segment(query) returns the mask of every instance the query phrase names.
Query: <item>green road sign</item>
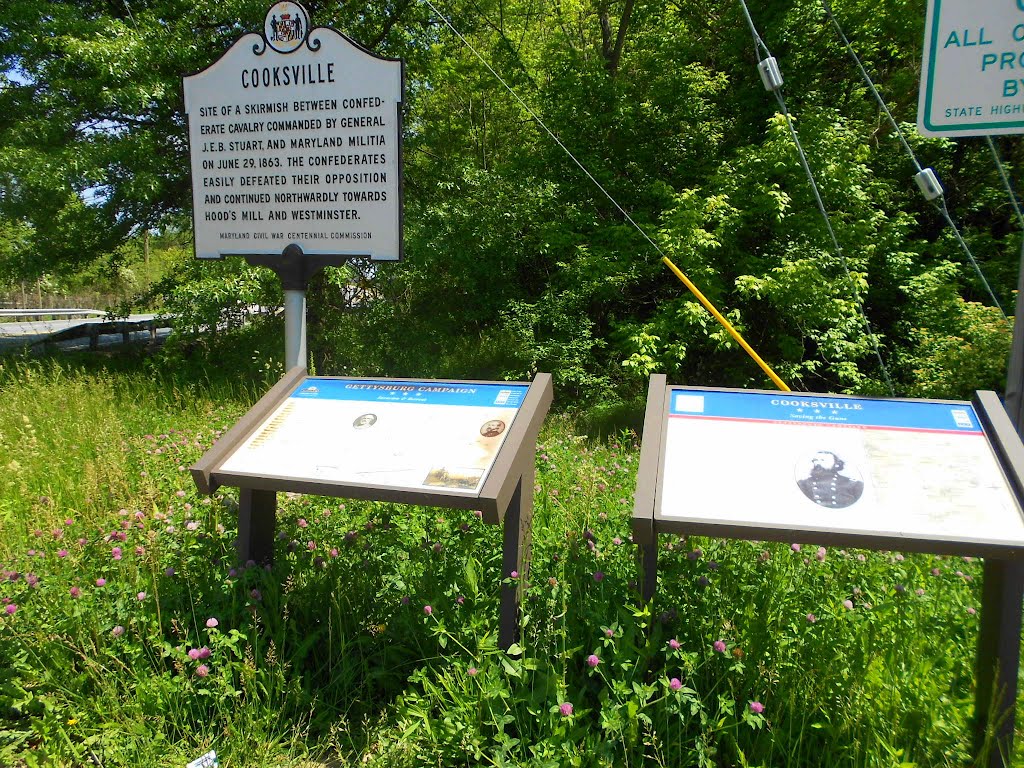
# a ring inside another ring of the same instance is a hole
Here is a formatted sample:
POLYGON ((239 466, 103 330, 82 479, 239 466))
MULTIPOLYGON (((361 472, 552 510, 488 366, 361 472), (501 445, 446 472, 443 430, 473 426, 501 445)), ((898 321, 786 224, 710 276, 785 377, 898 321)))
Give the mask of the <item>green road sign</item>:
POLYGON ((928 0, 917 127, 922 134, 935 136, 969 136, 1024 133, 1024 0, 928 0))

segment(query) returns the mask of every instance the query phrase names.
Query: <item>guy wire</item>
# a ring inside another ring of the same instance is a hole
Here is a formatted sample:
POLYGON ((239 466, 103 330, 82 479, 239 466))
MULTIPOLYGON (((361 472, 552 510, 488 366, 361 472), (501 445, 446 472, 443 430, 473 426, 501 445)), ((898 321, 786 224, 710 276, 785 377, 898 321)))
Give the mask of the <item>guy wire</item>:
POLYGON ((1024 232, 1024 214, 1021 209, 1017 196, 1013 189, 997 150, 991 136, 986 136, 986 141, 992 155, 1001 179, 1008 195, 1022 229, 1024 232))
MULTIPOLYGON (((826 16, 836 30, 848 53, 855 63, 875 99, 883 111, 918 173, 923 169, 875 84, 851 44, 834 15, 829 0, 821 0, 826 16)), ((937 212, 941 215, 953 232, 955 238, 968 259, 987 292, 993 303, 1002 315, 1005 322, 1010 323, 1008 318, 986 277, 951 216, 943 194, 940 198, 941 202, 930 201, 937 212)), ((1024 228, 1024 217, 1021 212, 990 138, 989 145, 996 160, 997 167, 1019 218, 1024 228)))
MULTIPOLYGON (((797 151, 801 165, 808 179, 818 208, 823 218, 829 235, 851 292, 856 302, 879 366, 891 395, 895 396, 895 389, 882 356, 877 336, 874 332, 862 298, 849 268, 848 261, 839 243, 813 173, 786 105, 785 99, 780 85, 772 91, 784 117, 797 151)), ((757 31, 745 0, 739 0, 740 4, 754 40, 756 58, 761 61, 760 50, 770 57, 771 52, 757 31)))
POLYGON ((685 276, 641 226, 636 222, 582 163, 548 127, 536 113, 512 88, 477 50, 436 7, 430 0, 423 0, 437 16, 462 42, 532 118, 604 195, 627 221, 632 225, 660 256, 662 261, 687 287, 700 302, 751 357, 781 391, 792 391, 756 353, 728 321, 685 276))
POLYGON ((957 241, 974 268, 994 304, 999 310, 1007 324, 1013 327, 1007 316, 969 247, 959 230, 953 222, 946 203, 945 196, 940 196, 937 201, 931 201, 933 206, 943 217, 950 226, 957 241))
POLYGON ((876 101, 887 117, 897 136, 918 172, 923 170, 913 150, 907 141, 903 133, 873 81, 832 12, 829 0, 821 0, 824 9, 827 17, 832 24, 843 43, 848 53, 855 63, 876 101))

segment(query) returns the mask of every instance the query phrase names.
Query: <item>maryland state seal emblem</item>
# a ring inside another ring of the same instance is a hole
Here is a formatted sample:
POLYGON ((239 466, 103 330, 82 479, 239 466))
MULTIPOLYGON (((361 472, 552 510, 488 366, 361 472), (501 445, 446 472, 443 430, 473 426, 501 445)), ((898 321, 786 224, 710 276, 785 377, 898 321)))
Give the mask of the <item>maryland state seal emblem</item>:
POLYGON ((273 4, 268 12, 265 20, 264 35, 271 48, 280 53, 290 53, 296 49, 302 44, 309 32, 310 20, 309 14, 304 7, 294 2, 281 2, 273 4))

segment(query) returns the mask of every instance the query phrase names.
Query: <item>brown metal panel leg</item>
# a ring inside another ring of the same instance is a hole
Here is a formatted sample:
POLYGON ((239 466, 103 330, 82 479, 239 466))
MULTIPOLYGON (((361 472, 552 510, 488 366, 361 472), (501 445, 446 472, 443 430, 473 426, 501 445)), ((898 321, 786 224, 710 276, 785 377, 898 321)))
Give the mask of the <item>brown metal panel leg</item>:
POLYGON ((640 555, 642 562, 642 575, 641 596, 644 603, 650 602, 656 592, 657 578, 658 548, 658 538, 656 532, 651 543, 640 545, 640 555))
POLYGON ((519 545, 520 550, 519 555, 518 570, 520 574, 520 582, 519 597, 521 601, 529 577, 532 557, 532 537, 534 489, 536 472, 534 466, 531 464, 521 480, 522 495, 520 508, 519 545))
POLYGON ((275 491, 259 490, 240 488, 239 511, 238 540, 237 548, 240 561, 245 562, 251 560, 264 565, 273 563, 276 519, 277 495, 275 491))
POLYGON ((977 651, 975 717, 975 741, 976 755, 985 747, 986 732, 990 732, 993 737, 987 763, 988 768, 1004 768, 1012 765, 1012 757, 1018 670, 1019 670, 1022 603, 1024 596, 1024 564, 988 558, 984 563, 981 623, 977 651))
POLYGON ((503 583, 515 571, 518 575, 512 582, 501 586, 501 597, 498 644, 501 649, 507 651, 518 639, 520 602, 528 575, 532 545, 533 491, 534 472, 532 466, 520 480, 504 515, 502 573, 503 583))

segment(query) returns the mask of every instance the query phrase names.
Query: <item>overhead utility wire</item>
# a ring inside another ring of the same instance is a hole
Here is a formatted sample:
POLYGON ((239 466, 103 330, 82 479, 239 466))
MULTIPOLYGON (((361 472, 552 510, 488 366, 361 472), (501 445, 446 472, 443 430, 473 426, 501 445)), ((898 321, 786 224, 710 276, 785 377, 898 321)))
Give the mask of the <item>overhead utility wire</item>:
POLYGON ((834 249, 838 257, 849 288, 857 305, 881 371, 891 394, 895 396, 895 389, 881 354, 877 336, 874 332, 866 311, 862 297, 849 267, 848 261, 836 235, 805 152, 788 110, 782 88, 783 79, 777 61, 758 32, 745 1, 739 0, 740 4, 754 40, 755 56, 759 63, 758 68, 763 83, 766 89, 772 92, 784 117, 791 136, 796 147, 800 162, 807 177, 818 208, 823 218, 834 249))
POLYGON ((1003 164, 1000 158, 995 144, 990 136, 986 136, 986 141, 993 157, 995 163, 1001 179, 1008 195, 1022 229, 1024 231, 1024 214, 1021 209, 1017 196, 1013 189, 1003 164))
POLYGON ((660 256, 662 261, 683 283, 780 390, 790 392, 790 388, 752 348, 721 313, 668 257, 652 238, 645 231, 625 210, 605 188, 573 154, 558 137, 497 72, 477 50, 435 6, 430 0, 423 0, 437 16, 463 43, 526 111, 531 117, 605 196, 626 220, 632 225, 660 256))
MULTIPOLYGON (((917 172, 913 178, 925 199, 937 210, 947 223, 985 288, 994 304, 1009 325, 1009 320, 985 275, 959 230, 950 213, 947 206, 942 185, 934 169, 922 167, 895 119, 832 12, 829 0, 821 0, 826 15, 836 30, 848 53, 856 64, 875 99, 887 117, 901 143, 911 160, 917 172)), ((1019 217, 1021 213, 997 157, 997 163, 1019 217)))

